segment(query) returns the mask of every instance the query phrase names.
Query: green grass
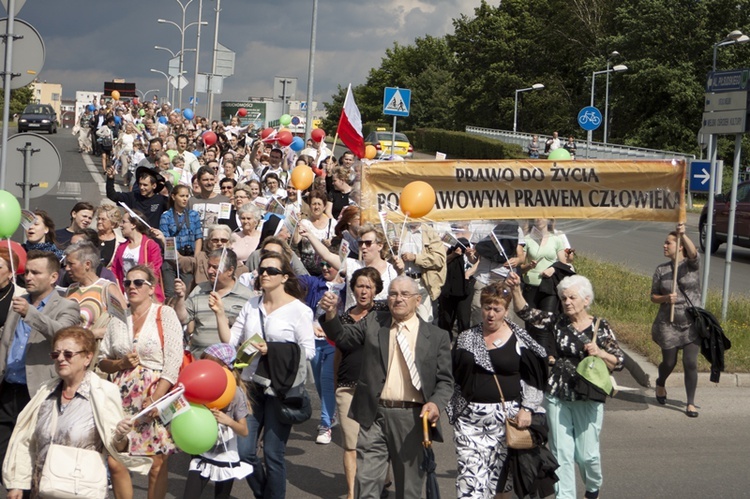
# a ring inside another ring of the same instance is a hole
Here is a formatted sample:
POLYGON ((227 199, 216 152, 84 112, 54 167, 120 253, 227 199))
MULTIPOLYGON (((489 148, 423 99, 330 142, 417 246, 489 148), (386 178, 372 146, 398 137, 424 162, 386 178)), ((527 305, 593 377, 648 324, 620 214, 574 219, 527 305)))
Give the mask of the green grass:
MULTIPOLYGON (((661 350, 651 339, 651 327, 659 306, 650 302, 651 277, 637 274, 618 264, 607 263, 579 256, 576 260, 576 268, 579 273, 589 278, 593 285, 595 293, 595 299, 592 313, 604 317, 611 323, 619 341, 647 357, 653 364, 659 364, 661 357, 661 350)), ((750 296, 734 295, 729 300, 727 319, 722 325, 727 336, 732 342, 732 349, 725 354, 726 372, 735 373, 750 372, 750 334, 750 296)), ((719 318, 721 307, 721 298, 719 292, 710 292, 705 307, 719 318)), ((711 366, 699 355, 699 370, 706 373, 711 366)), ((677 369, 682 370, 679 361, 677 369)))

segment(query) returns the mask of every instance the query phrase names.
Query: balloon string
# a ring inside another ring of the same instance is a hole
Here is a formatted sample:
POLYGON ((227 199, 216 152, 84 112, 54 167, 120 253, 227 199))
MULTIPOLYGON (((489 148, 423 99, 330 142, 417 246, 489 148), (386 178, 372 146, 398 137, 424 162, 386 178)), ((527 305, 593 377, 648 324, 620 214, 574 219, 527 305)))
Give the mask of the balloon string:
POLYGON ((7 237, 7 242, 9 253, 9 261, 11 269, 11 280, 12 278, 14 284, 16 284, 16 274, 14 266, 13 257, 13 253, 11 243, 11 239, 7 237))

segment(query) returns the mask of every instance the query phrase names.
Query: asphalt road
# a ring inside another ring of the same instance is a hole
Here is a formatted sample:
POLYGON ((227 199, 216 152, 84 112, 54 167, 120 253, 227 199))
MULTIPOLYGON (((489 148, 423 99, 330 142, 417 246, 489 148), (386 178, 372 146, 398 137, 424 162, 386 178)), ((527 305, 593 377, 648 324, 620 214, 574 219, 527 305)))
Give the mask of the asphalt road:
MULTIPOLYGON (((750 434, 747 423, 750 412, 750 392, 747 388, 699 387, 697 401, 701 414, 697 420, 684 416, 684 394, 680 388, 670 388, 668 406, 656 405, 652 390, 641 388, 627 372, 616 375, 621 392, 606 404, 604 428, 601 437, 604 479, 603 498, 700 498, 711 497, 734 498, 747 497, 750 484, 747 462, 750 457, 750 434)), ((313 386, 309 385, 315 411, 313 419, 294 428, 287 449, 288 473, 287 498, 337 498, 345 496, 340 429, 334 429, 334 442, 326 446, 314 444, 319 404, 313 386)), ((624 263, 649 276, 661 260, 661 242, 670 228, 669 224, 631 224, 590 222, 574 224, 560 224, 568 231, 572 244, 581 252, 624 263)), ((77 200, 85 199, 95 204, 104 196, 104 187, 97 158, 78 155, 75 140, 68 130, 61 129, 58 135, 49 136, 64 158, 61 182, 47 197, 31 200, 31 206, 46 209, 60 227, 67 224, 69 210, 77 200)), ((443 497, 454 497, 455 456, 450 425, 443 421, 446 442, 434 446, 438 465, 437 474, 443 497)), ((182 498, 189 458, 179 453, 169 460, 169 498, 182 498)), ((735 254, 738 260, 733 269, 733 284, 746 283, 750 253, 739 249, 735 254)), ((249 498, 251 494, 245 482, 236 482, 232 498, 249 498)), ((135 498, 146 498, 146 481, 141 477, 135 477, 135 498)), ((720 278, 721 262, 714 258, 712 284, 720 278)), ((697 227, 693 221, 688 227, 697 241, 697 227)), ((213 493, 209 485, 203 497, 211 497, 213 493)))

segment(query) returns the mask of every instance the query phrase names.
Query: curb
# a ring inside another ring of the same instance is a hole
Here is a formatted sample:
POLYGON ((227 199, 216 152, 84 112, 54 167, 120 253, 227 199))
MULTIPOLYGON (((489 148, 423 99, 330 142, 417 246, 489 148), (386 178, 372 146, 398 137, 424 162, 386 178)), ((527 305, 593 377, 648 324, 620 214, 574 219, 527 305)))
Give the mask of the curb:
MULTIPOLYGON (((653 388, 658 377, 658 369, 645 357, 635 352, 626 346, 619 344, 624 353, 624 367, 631 374, 638 384, 646 388, 653 388)), ((711 387, 728 388, 733 387, 750 388, 750 373, 726 373, 721 373, 720 382, 716 383, 710 382, 710 373, 698 373, 698 387, 711 387)), ((684 373, 672 373, 665 384, 666 388, 678 388, 684 386, 684 373)))

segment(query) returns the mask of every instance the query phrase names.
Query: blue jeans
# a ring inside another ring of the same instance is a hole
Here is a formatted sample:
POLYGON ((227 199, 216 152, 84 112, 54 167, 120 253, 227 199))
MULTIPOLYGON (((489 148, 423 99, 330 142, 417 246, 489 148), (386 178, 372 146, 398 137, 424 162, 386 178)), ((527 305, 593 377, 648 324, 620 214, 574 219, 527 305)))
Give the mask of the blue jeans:
POLYGON ((238 451, 240 459, 254 466, 254 471, 246 479, 256 498, 271 499, 281 499, 285 498, 287 476, 286 475, 285 448, 293 425, 282 424, 278 419, 275 404, 279 403, 274 398, 264 395, 257 390, 252 390, 252 414, 247 416, 248 436, 238 438, 238 451), (258 436, 263 429, 263 464, 256 455, 258 436))
POLYGON ((316 389, 321 401, 321 427, 330 428, 332 423, 332 419, 336 409, 335 396, 334 373, 334 362, 335 348, 327 340, 316 338, 315 342, 316 350, 316 355, 311 361, 316 389))

